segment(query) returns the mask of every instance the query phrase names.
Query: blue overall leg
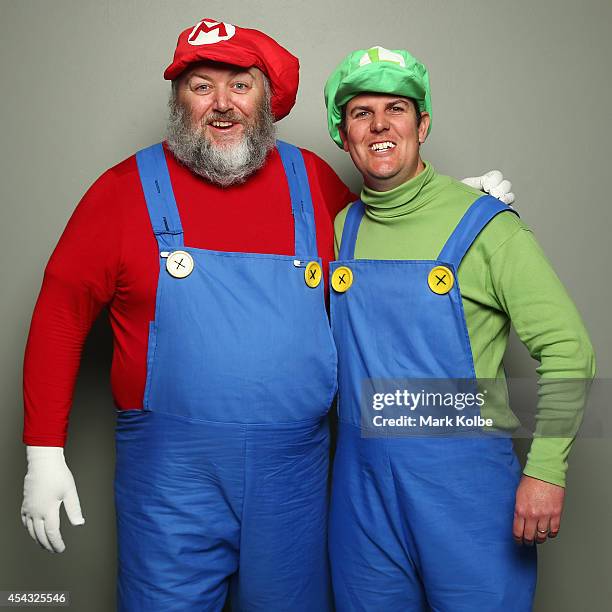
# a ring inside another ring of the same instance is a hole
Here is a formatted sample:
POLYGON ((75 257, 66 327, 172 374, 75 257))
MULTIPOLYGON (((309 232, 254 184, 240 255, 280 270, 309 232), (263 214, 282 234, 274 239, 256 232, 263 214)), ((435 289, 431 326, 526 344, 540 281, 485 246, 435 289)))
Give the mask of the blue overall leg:
POLYGON ((337 449, 334 462, 332 505, 329 530, 335 609, 339 612, 367 612, 377 610, 408 610, 418 612, 429 610, 422 582, 412 553, 414 549, 411 531, 398 524, 404 511, 395 495, 390 494, 394 487, 385 440, 369 439, 364 445, 359 428, 342 424, 339 428, 337 449))
POLYGON ((234 425, 219 423, 199 423, 155 412, 135 410, 117 413, 117 446, 115 488, 119 553, 118 612, 157 611, 222 610, 227 594, 227 577, 237 570, 239 562, 241 508, 244 494, 244 466, 243 453, 245 438, 234 425))
POLYGON ((232 582, 232 609, 237 610, 285 610, 309 612, 313 610, 328 610, 331 606, 327 544, 329 445, 328 421, 317 419, 300 432, 300 444, 295 444, 295 425, 261 431, 263 427, 249 425, 246 448, 247 468, 244 506, 240 544, 240 567, 232 582))

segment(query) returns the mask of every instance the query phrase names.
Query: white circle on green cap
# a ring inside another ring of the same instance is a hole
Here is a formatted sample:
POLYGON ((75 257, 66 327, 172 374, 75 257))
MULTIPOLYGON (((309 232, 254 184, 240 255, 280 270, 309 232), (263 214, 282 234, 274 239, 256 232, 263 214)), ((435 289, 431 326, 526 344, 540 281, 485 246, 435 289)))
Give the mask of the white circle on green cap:
POLYGON ((397 64, 401 67, 405 68, 406 65, 404 57, 399 54, 379 46, 376 46, 369 49, 364 53, 359 62, 359 66, 363 66, 372 63, 384 61, 391 62, 397 64))

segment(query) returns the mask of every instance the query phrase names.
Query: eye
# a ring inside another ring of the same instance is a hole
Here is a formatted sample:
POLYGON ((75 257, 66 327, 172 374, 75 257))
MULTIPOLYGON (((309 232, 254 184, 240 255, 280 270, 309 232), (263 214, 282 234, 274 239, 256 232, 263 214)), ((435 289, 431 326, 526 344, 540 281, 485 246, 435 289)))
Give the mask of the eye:
POLYGON ((201 93, 209 91, 211 87, 208 83, 198 83, 193 86, 193 90, 197 92, 201 93))
POLYGON ((365 117, 369 114, 368 111, 362 110, 361 111, 357 111, 353 116, 355 118, 361 118, 365 117))
POLYGON ((403 106, 399 105, 395 105, 390 109, 394 112, 404 112, 405 110, 405 108, 403 106))
POLYGON ((235 89, 239 91, 245 91, 249 89, 249 85, 247 83, 243 82, 237 82, 233 84, 234 89, 235 89))

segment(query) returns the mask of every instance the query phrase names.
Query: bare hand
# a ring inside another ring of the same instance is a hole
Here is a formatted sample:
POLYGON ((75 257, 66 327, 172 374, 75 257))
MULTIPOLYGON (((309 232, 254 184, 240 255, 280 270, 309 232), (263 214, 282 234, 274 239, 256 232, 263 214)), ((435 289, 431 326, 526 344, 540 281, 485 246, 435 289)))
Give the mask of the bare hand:
POLYGON ((542 543, 546 541, 547 537, 554 538, 559 533, 561 516, 563 508, 565 491, 563 487, 540 480, 523 474, 517 490, 516 497, 513 530, 513 536, 516 542, 531 545, 535 542, 542 543))

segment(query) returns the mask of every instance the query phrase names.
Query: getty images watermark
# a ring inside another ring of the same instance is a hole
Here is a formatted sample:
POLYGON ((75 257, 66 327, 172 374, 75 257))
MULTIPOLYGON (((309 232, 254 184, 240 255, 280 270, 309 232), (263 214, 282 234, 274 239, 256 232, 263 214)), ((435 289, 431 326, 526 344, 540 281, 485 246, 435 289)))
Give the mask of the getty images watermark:
POLYGON ((340 396, 340 418, 359 424, 364 437, 388 437, 454 435, 469 436, 510 435, 514 437, 574 437, 579 434, 584 437, 601 437, 612 433, 611 411, 605 409, 607 392, 612 390, 612 385, 610 380, 558 379, 546 379, 510 378, 504 379, 367 379, 363 381, 360 397, 348 398, 346 393, 340 396))
POLYGON ((494 423, 493 419, 483 417, 479 412, 486 402, 486 392, 451 392, 427 391, 423 389, 416 392, 405 389, 396 389, 392 392, 373 392, 371 406, 374 411, 382 411, 389 408, 404 409, 408 414, 397 414, 392 417, 384 416, 380 413, 372 416, 372 424, 376 427, 429 427, 433 428, 448 427, 493 427, 494 423), (472 414, 474 409, 478 410, 478 414, 472 414), (449 414, 448 408, 455 410, 449 414))

